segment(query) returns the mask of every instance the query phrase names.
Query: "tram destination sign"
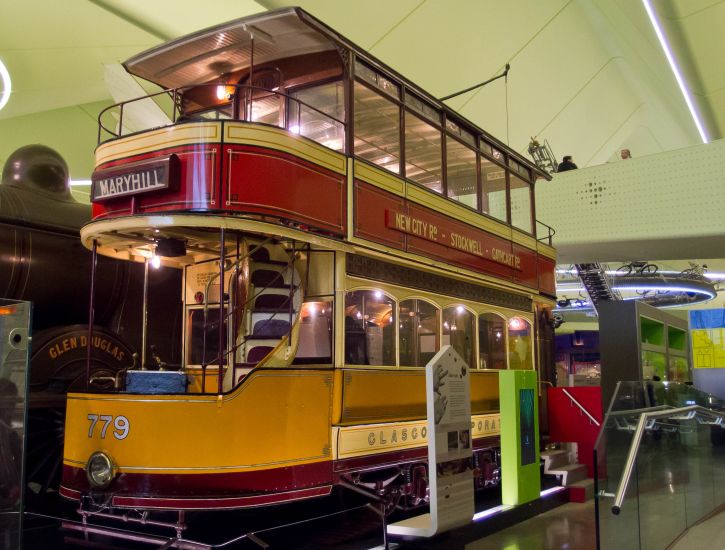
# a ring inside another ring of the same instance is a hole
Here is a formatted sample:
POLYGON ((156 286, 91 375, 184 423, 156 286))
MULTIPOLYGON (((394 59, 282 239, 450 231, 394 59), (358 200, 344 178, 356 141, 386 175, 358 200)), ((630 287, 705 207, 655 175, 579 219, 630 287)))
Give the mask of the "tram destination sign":
POLYGON ((178 190, 179 178, 179 158, 173 154, 165 157, 160 157, 133 163, 125 164, 106 169, 94 171, 92 177, 91 201, 98 202, 128 196, 163 190, 178 190))
POLYGON ((521 271, 521 259, 519 255, 486 242, 476 232, 463 230, 459 232, 440 227, 435 223, 408 215, 398 211, 386 210, 386 227, 414 236, 419 237, 468 254, 481 257, 494 262, 521 271))

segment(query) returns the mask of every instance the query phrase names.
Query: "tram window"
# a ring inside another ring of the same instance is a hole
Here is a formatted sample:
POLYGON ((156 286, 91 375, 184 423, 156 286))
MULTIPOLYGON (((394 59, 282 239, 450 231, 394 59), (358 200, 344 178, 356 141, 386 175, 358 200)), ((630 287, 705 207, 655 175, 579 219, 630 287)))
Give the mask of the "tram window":
POLYGON ((481 167, 483 187, 483 211, 502 221, 507 221, 506 188, 506 173, 504 168, 487 159, 482 157, 481 162, 481 167))
POLYGON ((475 209, 478 209, 477 188, 476 153, 471 149, 449 136, 446 143, 447 167, 447 189, 448 197, 475 209))
POLYGON ((532 233, 531 190, 531 185, 527 182, 511 173, 510 178, 511 221, 513 226, 528 233, 532 233))
POLYGON ((397 98, 400 97, 400 86, 363 63, 357 61, 355 68, 355 72, 358 77, 376 87, 397 98))
POLYGON ((338 151, 342 150, 344 146, 344 126, 342 122, 345 117, 344 89, 341 81, 335 81, 304 89, 294 92, 290 96, 295 99, 290 101, 288 129, 293 132, 309 138, 325 146, 338 151))
POLYGON ((420 299, 413 299, 400 302, 399 348, 401 366, 425 366, 440 349, 439 333, 440 323, 440 311, 434 305, 420 299))
POLYGON ((310 301, 303 304, 301 311, 299 338, 299 343, 294 362, 296 364, 330 364, 332 360, 332 329, 333 309, 331 301, 310 301))
POLYGON ((464 129, 457 123, 447 118, 446 123, 446 129, 450 134, 454 135, 460 139, 474 147, 475 147, 475 138, 473 134, 469 132, 464 129))
POLYGON ((361 84, 356 82, 354 89, 354 151, 356 155, 396 174, 400 173, 400 134, 399 105, 361 84))
POLYGON ((356 365, 395 365, 395 347, 394 343, 395 313, 394 301, 380 291, 366 291, 347 292, 345 303, 345 363, 356 365))
POLYGON ((443 332, 442 345, 451 345, 456 351, 466 362, 470 368, 476 368, 473 339, 474 339, 474 315, 463 307, 459 306, 450 307, 443 310, 443 332))
MULTIPOLYGON (((201 365, 205 362, 208 364, 218 364, 219 338, 219 307, 208 307, 207 314, 206 331, 204 329, 204 312, 203 308, 188 309, 187 316, 187 346, 186 361, 188 365, 201 365)), ((224 331, 223 342, 224 347, 226 348, 226 331, 224 331)))
POLYGON ((254 97, 252 102, 251 111, 251 120, 254 122, 268 124, 280 127, 282 126, 282 103, 279 96, 275 94, 270 94, 263 97, 254 97))
POLYGON ((512 317, 508 323, 508 335, 509 367, 512 369, 533 369, 532 341, 532 334, 531 325, 529 321, 520 317, 512 317))
POLYGON ((440 124, 441 115, 439 111, 411 93, 406 93, 405 102, 407 106, 432 122, 440 124))
POLYGON ((441 130, 406 111, 405 120, 405 147, 406 161, 405 176, 410 179, 438 193, 442 193, 442 157, 441 130))
POLYGON ((479 367, 485 369, 506 369, 506 327, 505 320, 501 317, 493 313, 484 313, 479 316, 479 367))

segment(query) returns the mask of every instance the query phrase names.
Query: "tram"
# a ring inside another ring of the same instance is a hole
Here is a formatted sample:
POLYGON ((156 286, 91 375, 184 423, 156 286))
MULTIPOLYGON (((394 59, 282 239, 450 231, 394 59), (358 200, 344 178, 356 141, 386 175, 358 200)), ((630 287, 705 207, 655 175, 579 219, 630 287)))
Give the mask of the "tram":
MULTIPOLYGON (((168 42, 131 58, 124 65, 128 73, 162 87, 161 92, 114 106, 101 113, 92 192, 93 220, 81 229, 81 240, 93 253, 182 271, 183 325, 179 368, 145 360, 127 372, 119 389, 70 393, 67 412, 61 495, 79 502, 82 514, 114 516, 117 510, 204 510, 252 507, 323 496, 337 486, 363 493, 392 508, 421 506, 427 503, 425 365, 443 345, 451 344, 471 367, 472 431, 478 488, 499 483, 498 372, 502 369, 551 369, 552 311, 555 301, 555 250, 535 217, 534 182, 548 174, 301 9, 290 8, 236 20, 168 42), (126 127, 133 109, 150 101, 163 110, 169 121, 153 127, 126 127)), ((166 328, 159 322, 143 326, 148 335, 166 328)))

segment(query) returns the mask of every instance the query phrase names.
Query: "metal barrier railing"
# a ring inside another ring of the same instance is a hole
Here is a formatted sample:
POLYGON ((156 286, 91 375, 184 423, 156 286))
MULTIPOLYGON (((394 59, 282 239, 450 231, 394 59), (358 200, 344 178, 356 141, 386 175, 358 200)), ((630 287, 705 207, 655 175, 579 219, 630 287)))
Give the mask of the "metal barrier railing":
POLYGON ((668 408, 661 410, 645 412, 641 413, 632 439, 622 475, 617 488, 614 498, 614 503, 611 510, 613 514, 618 515, 621 511, 627 489, 631 478, 643 435, 648 425, 653 420, 661 418, 681 418, 685 413, 689 418, 693 413, 712 417, 719 420, 714 421, 713 424, 721 424, 725 416, 725 412, 716 411, 699 405, 690 405, 685 407, 673 408, 668 408))

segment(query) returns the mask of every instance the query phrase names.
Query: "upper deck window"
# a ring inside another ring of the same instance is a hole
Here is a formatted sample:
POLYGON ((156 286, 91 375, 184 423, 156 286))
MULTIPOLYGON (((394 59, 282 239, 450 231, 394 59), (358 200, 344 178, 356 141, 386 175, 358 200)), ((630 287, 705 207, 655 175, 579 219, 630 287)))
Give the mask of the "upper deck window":
POLYGON ((381 74, 361 62, 357 62, 355 66, 355 74, 361 79, 375 87, 396 98, 400 98, 400 86, 381 74))
POLYGON ((400 172, 400 107, 390 99, 360 83, 356 82, 354 88, 354 151, 356 155, 396 174, 400 172))
POLYGON ((513 226, 528 233, 533 233, 532 214, 531 185, 512 173, 510 177, 511 222, 513 226))
POLYGON ((483 211, 497 219, 506 222, 507 218, 506 183, 506 169, 483 157, 481 159, 481 167, 483 194, 483 211))
POLYGON ((332 149, 339 151, 343 150, 345 130, 343 122, 345 117, 345 105, 343 84, 340 80, 306 88, 290 93, 289 118, 287 127, 292 132, 307 137, 332 149))
POLYGON ((442 163, 441 130, 410 112, 406 112, 405 119, 405 142, 406 162, 405 173, 406 177, 438 193, 442 193, 442 163))
POLYGON ((474 209, 478 209, 478 191, 476 161, 476 155, 475 151, 448 135, 446 143, 447 191, 448 197, 474 209))
POLYGON ((407 93, 405 99, 406 106, 425 118, 439 125, 441 117, 439 111, 414 95, 410 93, 407 93))
POLYGON ((446 129, 448 133, 453 135, 457 137, 466 143, 474 147, 476 146, 475 136, 470 132, 461 127, 459 124, 450 119, 446 119, 446 129))

